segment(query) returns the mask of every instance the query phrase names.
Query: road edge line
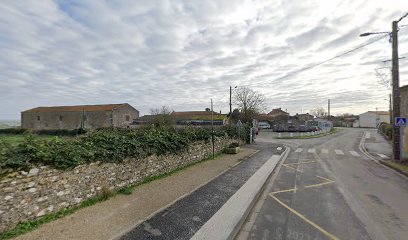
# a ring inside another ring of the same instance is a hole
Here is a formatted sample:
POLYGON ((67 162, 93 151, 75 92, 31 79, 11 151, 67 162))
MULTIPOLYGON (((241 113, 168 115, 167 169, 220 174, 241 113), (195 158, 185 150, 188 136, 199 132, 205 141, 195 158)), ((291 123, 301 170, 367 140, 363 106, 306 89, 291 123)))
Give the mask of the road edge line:
POLYGON ((399 175, 404 178, 408 178, 408 173, 406 173, 402 171, 399 169, 395 168, 387 163, 386 161, 382 160, 376 158, 367 151, 364 144, 365 142, 365 138, 366 132, 364 131, 363 135, 360 141, 359 148, 362 153, 370 159, 374 161, 376 163, 385 168, 392 170, 399 175))
POLYGON ((256 173, 239 189, 194 235, 190 240, 202 240, 206 239, 211 240, 218 240, 233 239, 238 234, 241 227, 245 221, 254 205, 263 191, 265 185, 278 164, 282 159, 286 159, 290 151, 290 147, 286 146, 286 149, 281 155, 272 155, 256 173))

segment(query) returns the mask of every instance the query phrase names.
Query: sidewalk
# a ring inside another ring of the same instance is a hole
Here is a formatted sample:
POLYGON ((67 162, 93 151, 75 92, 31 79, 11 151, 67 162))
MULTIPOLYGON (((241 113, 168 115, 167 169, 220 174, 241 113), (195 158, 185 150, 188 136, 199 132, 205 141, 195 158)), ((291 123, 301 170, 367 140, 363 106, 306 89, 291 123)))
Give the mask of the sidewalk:
MULTIPOLYGON (((148 234, 150 239, 160 233, 162 239, 171 239, 173 235, 163 234, 157 229, 149 225, 145 220, 150 219, 166 209, 170 211, 178 200, 185 199, 198 189, 223 176, 227 179, 239 179, 238 183, 225 189, 229 193, 219 197, 219 201, 210 209, 205 209, 206 216, 201 218, 195 218, 196 214, 193 209, 195 225, 194 230, 198 230, 210 216, 216 210, 223 205, 230 195, 234 194, 247 179, 266 161, 266 157, 271 155, 271 149, 257 149, 244 147, 238 155, 223 155, 215 160, 206 161, 188 168, 173 175, 136 187, 131 195, 118 195, 109 200, 78 211, 71 215, 44 225, 33 231, 19 237, 15 239, 115 239, 119 238, 137 226, 142 234, 148 234), (244 172, 234 171, 245 164, 244 172)), ((193 236, 189 229, 185 234, 193 236)), ((217 195, 210 195, 209 198, 217 198, 217 195)), ((174 219, 174 224, 179 224, 178 220, 174 219)), ((180 235, 177 231, 172 234, 180 235)), ((185 210, 189 206, 183 206, 185 210)), ((166 226, 171 224, 167 221, 166 226)))
POLYGON ((366 130, 364 135, 365 139, 364 146, 367 152, 371 155, 376 159, 381 160, 388 160, 392 158, 392 147, 390 143, 375 129, 376 130, 366 130))

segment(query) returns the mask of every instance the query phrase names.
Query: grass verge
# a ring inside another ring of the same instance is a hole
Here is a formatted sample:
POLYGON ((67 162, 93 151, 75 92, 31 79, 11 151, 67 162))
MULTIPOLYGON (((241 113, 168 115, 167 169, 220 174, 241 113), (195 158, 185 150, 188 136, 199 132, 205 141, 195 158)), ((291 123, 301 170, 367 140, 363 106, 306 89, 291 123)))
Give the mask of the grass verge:
POLYGON ((223 149, 221 151, 215 154, 213 159, 212 155, 206 157, 199 161, 190 163, 172 170, 166 173, 161 174, 148 177, 141 182, 134 185, 130 185, 120 189, 116 191, 110 191, 109 189, 103 188, 99 195, 88 199, 84 201, 77 206, 70 207, 59 211, 54 213, 47 214, 39 218, 34 220, 30 220, 19 223, 16 227, 0 234, 0 240, 10 239, 26 233, 33 230, 38 228, 42 225, 66 216, 71 214, 83 208, 88 207, 94 205, 99 202, 105 201, 118 194, 128 195, 132 194, 134 188, 148 183, 156 180, 165 178, 190 167, 208 160, 214 160, 219 157, 223 155, 223 149))
POLYGON ((389 166, 393 168, 398 170, 408 176, 408 165, 406 164, 402 164, 391 160, 389 161, 382 161, 384 164, 389 166))

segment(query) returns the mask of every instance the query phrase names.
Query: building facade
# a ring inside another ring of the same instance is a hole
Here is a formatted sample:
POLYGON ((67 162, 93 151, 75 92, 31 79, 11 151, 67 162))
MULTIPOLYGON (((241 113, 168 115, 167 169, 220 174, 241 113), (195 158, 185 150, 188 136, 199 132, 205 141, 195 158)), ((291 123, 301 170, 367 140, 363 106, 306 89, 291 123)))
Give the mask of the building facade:
POLYGON ((21 128, 34 129, 38 130, 43 129, 67 129, 67 130, 83 128, 88 129, 92 129, 108 127, 128 127, 133 120, 139 117, 139 111, 127 103, 121 104, 93 105, 64 106, 50 107, 38 107, 21 112, 21 128))
POLYGON ((359 118, 353 126, 354 127, 359 127, 376 128, 383 122, 390 123, 389 118, 390 116, 388 111, 369 111, 359 115, 359 118))

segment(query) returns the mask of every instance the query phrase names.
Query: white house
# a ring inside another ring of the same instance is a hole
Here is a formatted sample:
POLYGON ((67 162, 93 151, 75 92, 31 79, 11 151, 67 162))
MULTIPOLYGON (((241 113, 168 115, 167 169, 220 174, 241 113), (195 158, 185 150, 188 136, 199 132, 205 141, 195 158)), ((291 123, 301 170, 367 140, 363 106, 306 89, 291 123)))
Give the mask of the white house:
POLYGON ((390 123, 389 118, 390 116, 388 111, 369 111, 359 115, 359 120, 355 120, 357 121, 353 124, 353 127, 363 127, 374 128, 378 128, 379 124, 382 122, 390 123))

